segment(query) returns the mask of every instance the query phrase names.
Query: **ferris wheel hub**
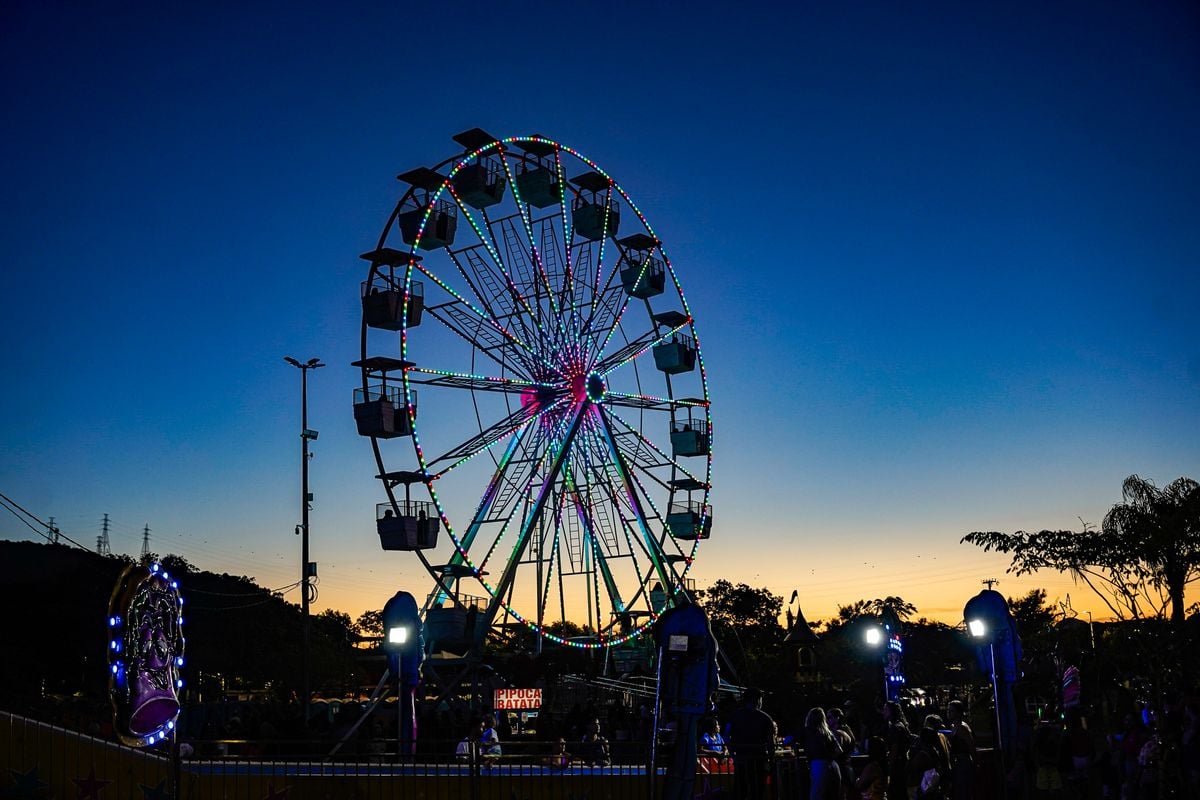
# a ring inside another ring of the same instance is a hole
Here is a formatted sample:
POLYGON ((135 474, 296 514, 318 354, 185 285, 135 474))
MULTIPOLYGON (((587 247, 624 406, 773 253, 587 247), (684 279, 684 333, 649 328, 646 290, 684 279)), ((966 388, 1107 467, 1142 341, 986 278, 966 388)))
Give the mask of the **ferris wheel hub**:
POLYGON ((581 403, 586 400, 593 404, 598 404, 603 400, 607 392, 607 382, 597 371, 585 374, 580 374, 571 379, 571 389, 573 397, 576 403, 581 403))

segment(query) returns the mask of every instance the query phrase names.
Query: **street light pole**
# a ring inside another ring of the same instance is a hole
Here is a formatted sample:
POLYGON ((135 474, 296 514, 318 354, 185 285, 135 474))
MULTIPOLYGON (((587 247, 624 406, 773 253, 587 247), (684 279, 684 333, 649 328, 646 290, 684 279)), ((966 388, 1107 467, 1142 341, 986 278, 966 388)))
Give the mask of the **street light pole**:
POLYGON ((317 432, 308 428, 307 411, 307 370, 326 366, 314 357, 303 363, 287 355, 283 360, 302 371, 302 381, 301 480, 302 484, 300 533, 302 537, 302 571, 301 580, 302 596, 301 600, 303 620, 302 655, 302 666, 303 720, 306 727, 309 721, 310 697, 310 580, 309 541, 309 515, 311 496, 309 489, 309 439, 317 439, 317 432))

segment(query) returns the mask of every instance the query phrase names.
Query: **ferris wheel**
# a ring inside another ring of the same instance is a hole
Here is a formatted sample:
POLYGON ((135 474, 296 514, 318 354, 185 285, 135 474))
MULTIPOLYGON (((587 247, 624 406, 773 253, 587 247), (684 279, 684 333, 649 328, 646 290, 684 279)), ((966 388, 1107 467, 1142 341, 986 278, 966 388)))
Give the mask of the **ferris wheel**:
POLYGON ((373 250, 361 256, 371 265, 362 285, 361 382, 353 400, 358 432, 370 438, 385 498, 377 507, 376 524, 383 550, 413 551, 433 581, 424 609, 426 647, 433 655, 478 651, 490 630, 522 625, 547 639, 578 647, 608 647, 638 636, 687 585, 700 542, 711 534, 712 427, 707 379, 690 308, 662 243, 627 193, 601 168, 574 149, 539 135, 501 138, 474 128, 453 138, 464 149, 431 168, 417 168, 398 176, 407 186, 373 250))

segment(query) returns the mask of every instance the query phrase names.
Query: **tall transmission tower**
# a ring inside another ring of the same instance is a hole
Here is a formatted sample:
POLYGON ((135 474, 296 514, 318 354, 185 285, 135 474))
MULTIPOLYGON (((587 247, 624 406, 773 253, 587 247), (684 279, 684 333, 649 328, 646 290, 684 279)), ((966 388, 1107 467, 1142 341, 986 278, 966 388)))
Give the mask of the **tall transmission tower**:
POLYGON ((107 556, 111 555, 111 549, 109 535, 110 526, 109 515, 104 513, 102 523, 102 530, 101 534, 97 539, 97 553, 103 556, 107 556))
POLYGON ((141 551, 141 556, 144 560, 150 553, 150 529, 147 522, 144 528, 143 533, 143 537, 141 551))
POLYGON ((54 516, 50 516, 47 523, 49 544, 59 544, 60 531, 56 525, 54 516))

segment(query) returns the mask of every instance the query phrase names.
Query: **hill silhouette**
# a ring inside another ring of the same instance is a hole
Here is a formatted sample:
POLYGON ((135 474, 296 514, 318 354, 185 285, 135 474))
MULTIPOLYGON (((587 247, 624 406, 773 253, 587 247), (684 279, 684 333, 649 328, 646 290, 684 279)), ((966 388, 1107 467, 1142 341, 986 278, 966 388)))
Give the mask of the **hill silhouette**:
MULTIPOLYGON (((107 693, 106 620, 110 592, 119 574, 132 560, 124 556, 105 556, 65 545, 0 540, 0 606, 5 618, 5 658, 0 660, 0 706, 16 711, 54 695, 103 700, 107 693)), ((198 570, 179 557, 167 555, 161 561, 179 579, 184 608, 186 646, 185 689, 193 700, 216 700, 226 691, 242 687, 263 690, 282 699, 297 692, 301 684, 302 616, 299 607, 244 577, 198 570)), ((311 619, 312 685, 315 689, 332 682, 340 685, 355 681, 350 618, 345 615, 328 611, 311 619)))

